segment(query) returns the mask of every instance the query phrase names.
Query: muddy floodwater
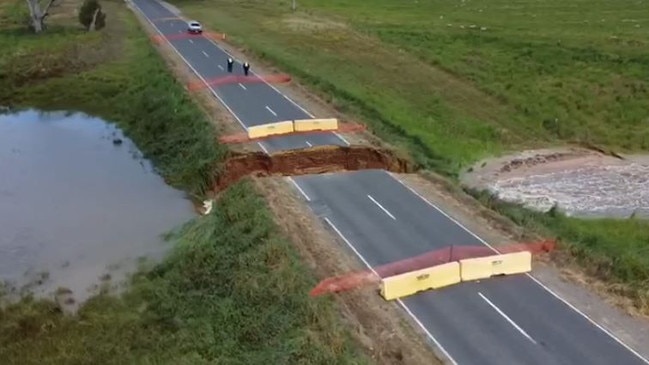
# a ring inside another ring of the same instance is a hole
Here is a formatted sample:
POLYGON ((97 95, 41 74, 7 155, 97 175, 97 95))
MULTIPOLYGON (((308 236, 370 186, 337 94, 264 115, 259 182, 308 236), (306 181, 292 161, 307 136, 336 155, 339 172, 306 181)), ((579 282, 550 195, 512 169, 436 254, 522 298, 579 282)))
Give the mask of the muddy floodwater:
POLYGON ((630 155, 622 157, 613 157, 589 150, 577 148, 532 150, 476 164, 472 170, 463 176, 463 182, 470 186, 489 190, 503 200, 521 204, 532 209, 545 212, 555 206, 569 216, 584 218, 628 218, 632 216, 639 218, 649 218, 649 158, 645 155, 630 155))
POLYGON ((70 288, 77 302, 86 299, 96 285, 110 278, 111 283, 117 283, 136 267, 139 257, 159 259, 170 245, 164 241, 161 235, 194 217, 192 205, 182 192, 167 186, 148 161, 144 160, 132 141, 124 137, 114 125, 82 114, 58 113, 39 113, 35 111, 25 111, 14 114, 0 115, 0 279, 19 287, 39 281, 43 282, 31 289, 38 294, 48 294, 60 287, 70 288), (113 144, 115 138, 122 139, 122 144, 113 144))

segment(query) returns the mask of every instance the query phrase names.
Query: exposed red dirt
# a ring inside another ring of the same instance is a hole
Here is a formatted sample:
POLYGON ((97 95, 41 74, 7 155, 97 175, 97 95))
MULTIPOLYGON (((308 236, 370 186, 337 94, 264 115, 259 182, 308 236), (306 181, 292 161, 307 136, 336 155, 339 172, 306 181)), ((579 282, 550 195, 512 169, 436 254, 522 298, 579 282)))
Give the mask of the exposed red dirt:
MULTIPOLYGON (((281 134, 284 136, 313 134, 318 134, 335 132, 348 134, 361 132, 366 130, 365 126, 361 124, 355 124, 347 123, 343 124, 339 124, 338 130, 318 130, 294 132, 285 134, 281 134)), ((250 139, 245 131, 234 134, 223 136, 218 139, 219 142, 225 144, 229 144, 253 142, 279 136, 277 135, 272 135, 250 139)))
POLYGON ((246 153, 247 154, 233 153, 225 162, 222 171, 217 178, 214 188, 215 192, 221 191, 245 176, 262 176, 279 175, 288 176, 368 169, 382 169, 393 172, 402 173, 410 173, 416 171, 416 166, 406 159, 398 157, 391 151, 355 146, 350 147, 330 146, 320 146, 316 147, 280 152, 269 155, 262 152, 246 153))
POLYGON ((291 82, 291 76, 286 74, 279 74, 277 75, 267 75, 261 76, 255 75, 251 76, 239 75, 232 75, 210 79, 207 79, 205 83, 201 80, 198 80, 191 82, 186 86, 189 91, 199 90, 211 86, 219 86, 236 83, 244 84, 261 83, 282 84, 291 82))

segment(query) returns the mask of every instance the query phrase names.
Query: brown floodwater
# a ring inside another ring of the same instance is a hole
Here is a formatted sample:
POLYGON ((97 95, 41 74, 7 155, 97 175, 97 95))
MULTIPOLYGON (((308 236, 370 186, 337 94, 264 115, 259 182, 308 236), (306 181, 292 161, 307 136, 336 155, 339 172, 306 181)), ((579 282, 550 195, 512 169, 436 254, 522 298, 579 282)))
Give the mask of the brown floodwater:
POLYGON ((192 205, 183 192, 168 186, 138 150, 136 146, 111 123, 79 113, 45 113, 30 110, 11 114, 0 115, 0 279, 16 288, 42 281, 31 290, 37 294, 51 293, 59 287, 70 288, 76 301, 85 300, 102 279, 110 277, 113 284, 123 280, 126 274, 135 268, 139 259, 145 257, 155 260, 161 258, 170 244, 163 240, 162 235, 192 218, 195 214, 192 205), (122 144, 114 144, 115 137, 121 139, 122 144))

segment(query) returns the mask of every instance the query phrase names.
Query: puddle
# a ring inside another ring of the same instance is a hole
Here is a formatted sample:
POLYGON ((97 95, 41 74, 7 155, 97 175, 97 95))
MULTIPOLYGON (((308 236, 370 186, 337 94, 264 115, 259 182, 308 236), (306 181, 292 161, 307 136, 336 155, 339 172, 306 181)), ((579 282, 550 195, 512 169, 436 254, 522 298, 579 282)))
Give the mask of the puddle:
POLYGON ((126 272, 134 270, 140 257, 159 259, 165 253, 169 243, 164 242, 161 235, 194 217, 192 204, 181 191, 168 187, 133 143, 112 124, 78 113, 40 113, 36 111, 23 111, 15 114, 0 115, 0 279, 20 287, 37 280, 44 281, 32 290, 37 294, 48 294, 60 287, 70 288, 77 302, 88 298, 91 289, 109 276, 114 284, 125 278, 126 272), (113 143, 114 138, 122 139, 122 143, 117 145, 113 143))

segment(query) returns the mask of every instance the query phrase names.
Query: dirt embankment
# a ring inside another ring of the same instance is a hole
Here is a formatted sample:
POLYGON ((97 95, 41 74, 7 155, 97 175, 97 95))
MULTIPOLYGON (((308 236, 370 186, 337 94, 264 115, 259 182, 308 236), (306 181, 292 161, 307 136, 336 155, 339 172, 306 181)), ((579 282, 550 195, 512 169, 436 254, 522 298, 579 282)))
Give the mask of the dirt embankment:
POLYGON ((216 181, 214 189, 216 192, 221 191, 245 176, 264 176, 279 175, 288 176, 369 169, 382 169, 398 173, 411 173, 417 171, 415 164, 404 158, 397 156, 393 151, 360 146, 341 147, 337 146, 319 146, 317 147, 286 151, 276 153, 268 155, 262 152, 243 153, 233 153, 225 162, 222 171, 216 181))

